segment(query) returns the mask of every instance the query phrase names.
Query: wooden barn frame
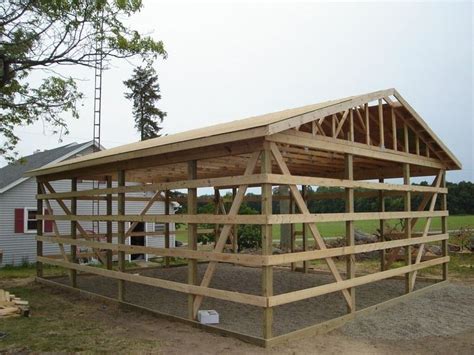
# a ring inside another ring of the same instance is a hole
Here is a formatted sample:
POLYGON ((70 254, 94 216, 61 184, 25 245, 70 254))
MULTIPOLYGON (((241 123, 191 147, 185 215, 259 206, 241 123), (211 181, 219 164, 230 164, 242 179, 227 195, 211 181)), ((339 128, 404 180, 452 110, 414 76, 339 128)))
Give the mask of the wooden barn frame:
POLYGON ((446 170, 461 169, 461 164, 413 109, 394 88, 236 121, 123 146, 95 153, 29 172, 27 176, 36 176, 38 184, 37 211, 47 210, 48 214, 38 215, 37 250, 37 281, 55 285, 54 280, 43 277, 43 264, 57 265, 70 270, 70 289, 77 288, 77 273, 90 273, 118 280, 117 301, 125 304, 126 281, 182 292, 188 295, 188 321, 196 323, 196 316, 204 296, 260 307, 263 311, 263 337, 252 337, 232 332, 235 336, 266 346, 307 333, 330 329, 354 317, 358 311, 355 304, 357 286, 393 277, 404 277, 406 296, 412 294, 419 270, 437 265, 443 267, 440 282, 447 280, 449 258, 447 244, 446 170), (272 336, 273 307, 333 292, 342 292, 347 306, 347 316, 283 335, 272 336), (333 283, 282 294, 273 294, 273 268, 282 265, 304 264, 302 270, 307 270, 309 260, 324 259, 333 278, 333 283), (134 274, 126 271, 125 254, 136 252, 183 258, 187 261, 187 284, 134 274), (218 263, 228 263, 261 268, 262 282, 260 296, 209 287, 218 263), (272 227, 276 224, 303 224, 303 251, 272 255, 272 227), (154 222, 165 223, 166 248, 125 245, 134 225, 139 222, 154 222), (330 186, 344 188, 344 193, 326 193, 314 196, 324 199, 344 198, 345 213, 311 213, 307 206, 306 186, 330 186), (261 255, 239 254, 236 249, 237 235, 235 227, 241 224, 256 224, 262 227, 261 255), (187 189, 186 214, 151 215, 146 212, 159 199, 170 200, 170 190, 187 189), (379 220, 382 232, 380 240, 371 244, 354 245, 354 220, 379 220), (344 220, 346 228, 346 243, 344 247, 328 248, 318 229, 318 223, 344 220), (355 275, 355 254, 380 250, 381 266, 380 272, 359 276, 355 275), (289 187, 293 213, 272 214, 272 187, 283 185, 289 187), (215 188, 216 194, 216 214, 197 214, 197 188, 215 188), (247 188, 259 187, 261 192, 261 215, 239 215, 239 208, 246 197, 247 188), (197 250, 198 224, 215 224, 216 242, 212 251, 197 250), (171 222, 187 223, 187 248, 168 249, 171 222), (100 215, 76 215, 77 200, 106 200, 106 212, 100 215), (125 215, 125 208, 129 194, 137 192, 153 192, 152 197, 141 197, 147 204, 139 215, 125 215), (77 247, 90 247, 107 267, 101 268, 78 264, 77 247), (81 227, 81 221, 106 221, 106 242, 96 240, 95 236, 81 227), (42 224, 43 220, 70 221, 70 235, 61 235, 56 227, 53 234, 43 235, 42 224), (379 198, 379 212, 355 212, 354 197, 379 198), (404 231, 396 235, 384 236, 384 221, 393 218, 404 220, 404 231), (77 191, 77 179, 107 180, 107 188, 77 191), (422 261, 424 244, 438 241, 442 246, 442 256, 422 261), (385 211, 384 199, 389 196, 403 196, 404 211, 385 211), (43 256, 43 243, 58 243, 61 249, 61 259, 43 256), (233 189, 233 202, 227 212, 220 203, 220 189, 233 189), (56 192, 49 182, 61 179, 71 179, 71 192, 56 192), (432 186, 411 185, 410 178, 432 175, 432 186), (405 266, 392 268, 391 263, 402 247, 405 251, 405 266), (345 257, 347 261, 345 276, 336 267, 334 257, 345 257), (207 261, 207 269, 201 281, 197 276, 197 261, 207 261), (431 220, 441 217, 442 231, 434 233, 430 231, 431 220), (422 200, 417 210, 411 210, 412 195, 422 195, 422 200), (50 204, 55 201, 63 211, 55 215, 50 204), (421 233, 412 231, 419 221, 425 222, 421 233), (391 178, 403 178, 403 184, 383 181, 391 178), (118 254, 118 266, 112 264, 113 253, 118 254), (314 241, 315 250, 309 250, 309 237, 314 241), (232 248, 225 249, 230 239, 232 248), (63 245, 71 245, 69 253, 63 245), (126 231, 126 222, 133 225, 126 231), (114 203, 117 213, 112 214, 114 203))

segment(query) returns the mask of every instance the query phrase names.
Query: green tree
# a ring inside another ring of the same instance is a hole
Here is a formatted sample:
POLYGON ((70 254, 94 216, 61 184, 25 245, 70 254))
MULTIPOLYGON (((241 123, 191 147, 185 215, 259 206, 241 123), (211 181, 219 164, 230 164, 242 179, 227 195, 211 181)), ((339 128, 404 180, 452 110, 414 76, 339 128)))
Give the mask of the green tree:
POLYGON ((128 80, 124 81, 125 86, 130 90, 125 93, 125 97, 133 101, 133 113, 135 120, 135 126, 140 133, 142 141, 148 139, 160 136, 159 131, 163 128, 158 125, 163 122, 164 118, 167 114, 155 106, 156 102, 161 99, 160 90, 158 82, 158 77, 155 70, 150 64, 145 67, 139 67, 135 68, 132 77, 128 80))
POLYGON ((106 66, 112 58, 124 59, 137 56, 150 63, 159 56, 166 57, 166 53, 162 42, 142 35, 124 22, 127 18, 141 10, 143 3, 139 0, 81 0, 10 0, 0 2, 0 140, 4 141, 0 147, 0 155, 11 161, 16 157, 15 147, 20 140, 13 130, 17 126, 30 125, 40 120, 55 132, 68 133, 67 123, 63 116, 65 112, 78 119, 77 104, 83 96, 78 90, 75 79, 70 76, 56 73, 53 69, 63 66, 74 65, 94 67, 98 48, 97 43, 103 43, 100 53, 106 66), (31 76, 32 71, 39 74, 38 84, 34 85, 31 76))

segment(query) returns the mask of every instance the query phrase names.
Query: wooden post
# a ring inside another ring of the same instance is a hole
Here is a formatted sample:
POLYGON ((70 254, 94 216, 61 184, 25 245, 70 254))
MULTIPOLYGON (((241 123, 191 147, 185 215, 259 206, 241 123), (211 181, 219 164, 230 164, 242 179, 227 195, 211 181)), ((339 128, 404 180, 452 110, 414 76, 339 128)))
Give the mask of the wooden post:
MULTIPOLYGON (((442 233, 444 234, 448 233, 448 217, 441 217, 441 225, 442 233)), ((441 210, 444 211, 448 210, 447 203, 447 194, 442 194, 441 199, 441 210)), ((447 257, 449 253, 448 250, 448 239, 442 241, 442 253, 444 257, 447 257)), ((442 274, 443 280, 448 280, 448 262, 442 264, 442 274)), ((446 171, 443 171, 442 178, 442 187, 446 189, 446 171)))
MULTIPOLYGON (((385 200, 384 193, 383 189, 378 191, 379 199, 379 212, 385 212, 385 200)), ((384 228, 385 224, 383 219, 381 219, 379 223, 380 237, 380 242, 381 242, 385 241, 384 228)), ((381 265, 381 271, 385 271, 386 250, 387 249, 383 249, 380 251, 381 265)), ((383 183, 384 182, 384 178, 380 178, 378 182, 383 183)))
MULTIPOLYGON (((302 229, 302 230, 303 251, 307 251, 309 250, 308 239, 309 233, 310 235, 308 228, 309 230, 308 224, 304 223, 303 222, 302 229)), ((307 201, 308 189, 306 185, 302 185, 302 196, 305 203, 306 205, 307 201)), ((309 260, 308 262, 307 260, 303 262, 303 272, 307 274, 309 267, 309 260)))
MULTIPOLYGON (((117 206, 117 213, 119 216, 125 214, 125 193, 121 192, 123 193, 118 193, 117 206)), ((125 244, 125 221, 117 221, 118 241, 119 244, 125 244)), ((118 255, 118 268, 120 272, 125 272, 125 252, 119 250, 118 255)), ((124 280, 118 280, 118 301, 124 301, 125 293, 125 285, 124 280)), ((118 187, 125 187, 125 170, 118 170, 118 187)))
MULTIPOLYGON (((291 253, 294 253, 296 250, 296 243, 295 228, 295 224, 291 222, 290 227, 291 248, 291 253)), ((290 214, 294 214, 295 207, 294 200, 294 199, 291 193, 289 195, 289 212, 290 214)), ((296 269, 296 263, 292 262, 291 265, 291 271, 295 271, 296 269)))
MULTIPOLYGON (((168 222, 166 223, 165 224, 165 248, 168 249, 170 248, 170 223, 168 222)), ((166 189, 165 194, 165 215, 169 215, 170 213, 170 191, 166 189)), ((170 259, 169 256, 165 256, 165 267, 169 267, 170 263, 170 259)))
MULTIPOLYGON (((193 215, 197 214, 197 188, 188 188, 187 204, 188 214, 193 215)), ((197 224, 192 223, 188 223, 188 249, 197 250, 197 224)), ((198 280, 197 275, 197 260, 193 259, 188 259, 188 284, 196 285, 198 280)), ((188 179, 190 180, 197 179, 197 163, 196 159, 188 162, 188 179)), ((194 303, 195 295, 189 294, 188 297, 188 316, 190 319, 194 319, 193 305, 194 303)))
POLYGON ((378 102, 378 107, 379 125, 380 145, 381 149, 385 147, 384 136, 384 129, 383 110, 383 103, 382 99, 379 99, 378 102))
MULTIPOLYGON (((346 246, 354 246, 355 244, 354 222, 351 220, 346 220, 346 246)), ((346 212, 351 214, 354 213, 354 188, 346 188, 345 191, 346 196, 345 201, 345 206, 346 212)), ((345 154, 345 179, 350 180, 354 180, 353 163, 353 154, 345 154)), ((351 254, 346 257, 346 265, 347 279, 351 279, 355 278, 355 255, 351 254)), ((348 288, 351 298, 351 305, 347 307, 348 313, 355 313, 356 308, 355 305, 355 288, 348 288)), ((350 130, 348 134, 348 139, 353 142, 354 140, 354 129, 352 111, 351 109, 350 124, 350 130)))
MULTIPOLYGON (((112 221, 107 221, 106 224, 106 237, 107 243, 111 243, 113 242, 112 233, 113 233, 112 226, 112 221)), ((112 207, 112 194, 107 194, 106 197, 106 213, 109 217, 113 214, 112 207)), ((113 264, 113 257, 112 250, 107 250, 106 255, 106 266, 108 270, 112 270, 113 264)), ((112 179, 111 175, 106 177, 107 184, 107 188, 112 188, 112 179)))
MULTIPOLYGON (((70 221, 70 231, 72 239, 77 239, 77 221, 70 221)), ((71 255, 71 263, 77 263, 77 245, 70 245, 71 255)), ((77 270, 70 270, 71 286, 73 287, 77 287, 77 270)), ((71 200, 71 215, 77 215, 77 198, 74 196, 71 200)), ((71 191, 73 192, 77 191, 77 178, 71 178, 71 191)))
MULTIPOLYGON (((43 277, 43 266, 42 262, 38 261, 36 261, 36 271, 37 277, 43 277)), ((37 235, 42 237, 43 233, 43 220, 37 219, 37 235)), ((43 255, 43 243, 42 241, 38 241, 36 242, 37 246, 37 257, 42 257, 43 255)), ((43 214, 43 200, 41 199, 37 199, 37 213, 38 215, 43 214)), ((39 181, 37 184, 37 194, 42 194, 41 184, 39 181)))
MULTIPOLYGON (((262 272, 262 295, 268 297, 273 295, 273 270, 272 266, 264 266, 262 272)), ((262 184, 262 215, 268 216, 272 214, 272 184, 262 184)), ((272 225, 266 224, 262 226, 262 255, 272 255, 272 225)), ((266 339, 272 338, 273 309, 270 307, 264 307, 263 332, 263 338, 266 339)), ((272 168, 272 163, 271 158, 272 154, 270 149, 266 147, 262 152, 261 173, 264 174, 271 174, 272 168)))
POLYGON ((366 131, 366 144, 369 145, 371 144, 370 133, 370 129, 369 110, 367 102, 366 104, 364 104, 365 119, 366 131))
POLYGON ((393 108, 391 110, 392 129, 392 137, 393 141, 392 142, 393 148, 396 152, 398 149, 397 130, 397 126, 395 112, 393 108))
MULTIPOLYGON (((237 253, 238 251, 238 225, 236 224, 237 225, 233 225, 232 235, 233 235, 232 243, 232 247, 233 253, 237 253)), ((232 199, 234 200, 236 196, 237 190, 235 187, 232 190, 232 199)))
MULTIPOLYGON (((410 185, 410 165, 407 163, 403 163, 403 176, 405 185, 410 185)), ((405 218, 405 237, 410 240, 412 232, 412 225, 412 218, 405 218)), ((406 191, 404 199, 404 209, 407 213, 411 211, 411 191, 406 191)), ((412 264, 412 256, 411 258, 412 250, 412 246, 405 246, 405 253, 406 265, 408 266, 412 264)), ((406 275, 406 282, 405 287, 406 293, 409 293, 411 288, 410 285, 412 284, 411 280, 413 276, 413 272, 408 272, 406 275)))

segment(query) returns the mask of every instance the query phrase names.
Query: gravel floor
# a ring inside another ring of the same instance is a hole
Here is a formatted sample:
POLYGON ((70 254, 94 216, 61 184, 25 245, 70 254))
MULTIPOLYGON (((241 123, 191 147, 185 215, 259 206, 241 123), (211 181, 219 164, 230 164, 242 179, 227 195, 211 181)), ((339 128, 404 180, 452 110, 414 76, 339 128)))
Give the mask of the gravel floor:
MULTIPOLYGON (((341 293, 338 292, 280 306, 274 308, 274 335, 284 334, 346 314, 346 306, 341 293)), ((258 337, 262 337, 262 312, 260 308, 209 298, 205 298, 201 309, 216 309, 220 315, 219 327, 258 337)), ((147 307, 164 313, 183 317, 187 317, 187 295, 178 292, 127 282, 125 298, 128 302, 147 307)), ((219 263, 210 287, 254 294, 261 294, 261 269, 249 268, 219 263)), ((389 279, 358 287, 356 291, 357 309, 361 309, 404 294, 404 280, 389 279)), ((332 276, 321 274, 305 274, 298 272, 292 272, 287 269, 274 269, 274 295, 333 282, 332 276)), ((117 281, 98 276, 78 276, 78 286, 82 289, 103 295, 115 298, 117 294, 117 281)), ((141 275, 182 282, 186 281, 187 267, 174 267, 176 268, 140 270, 141 275)), ((359 330, 373 333, 374 329, 386 335, 387 329, 381 330, 384 323, 373 325, 381 320, 377 314, 346 326, 344 330, 350 334, 356 334, 359 330)), ((396 307, 394 318, 402 325, 412 315, 411 311, 407 311, 402 307, 396 307)), ((412 331, 402 326, 399 331, 393 331, 395 337, 412 331)), ((198 268, 200 279, 204 273, 207 264, 200 264, 198 268)), ((417 282, 417 288, 424 287, 430 283, 417 282)), ((450 302, 441 296, 436 296, 444 304, 450 302)), ((68 278, 61 278, 56 281, 68 284, 68 278)), ((465 309, 460 307, 458 314, 465 314, 465 309)), ((472 291, 467 288, 466 293, 471 292, 471 308, 472 306, 472 291)), ((421 297, 419 307, 425 308, 421 297)), ((420 326, 413 323, 413 327, 420 326)), ((435 317, 433 323, 437 322, 435 317)))
POLYGON ((347 323, 339 329, 344 335, 359 338, 373 338, 393 340, 414 339, 433 336, 444 337, 462 333, 470 330, 474 340, 474 286, 450 284, 445 287, 398 303, 396 307, 392 307, 356 319, 347 323))

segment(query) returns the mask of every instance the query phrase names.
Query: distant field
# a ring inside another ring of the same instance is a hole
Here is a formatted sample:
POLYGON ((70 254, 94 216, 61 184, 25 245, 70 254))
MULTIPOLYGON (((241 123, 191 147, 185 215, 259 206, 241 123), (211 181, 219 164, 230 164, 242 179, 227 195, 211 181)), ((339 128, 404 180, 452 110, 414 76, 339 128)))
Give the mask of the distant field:
MULTIPOLYGON (((318 223, 318 228, 323 237, 328 237, 343 236, 345 232, 345 222, 328 222, 326 223, 318 223)), ((463 216, 457 215, 448 217, 448 230, 455 230, 465 226, 469 226, 474 227, 474 215, 467 215, 463 216)), ((367 233, 373 233, 379 227, 379 221, 375 220, 370 221, 355 221, 355 228, 367 233)), ((430 230, 435 231, 441 230, 440 218, 433 218, 430 230)), ((273 229, 273 239, 279 239, 280 235, 280 226, 274 224, 273 229)), ((420 219, 415 229, 417 231, 421 231, 424 225, 423 219, 420 219)), ((180 234, 176 239, 183 242, 187 241, 186 235, 180 234)), ((387 220, 386 222, 394 226, 399 220, 387 220)), ((296 226, 297 230, 301 230, 301 224, 296 226)))

